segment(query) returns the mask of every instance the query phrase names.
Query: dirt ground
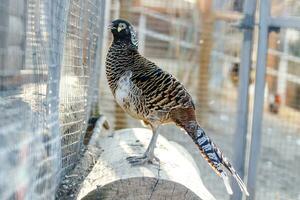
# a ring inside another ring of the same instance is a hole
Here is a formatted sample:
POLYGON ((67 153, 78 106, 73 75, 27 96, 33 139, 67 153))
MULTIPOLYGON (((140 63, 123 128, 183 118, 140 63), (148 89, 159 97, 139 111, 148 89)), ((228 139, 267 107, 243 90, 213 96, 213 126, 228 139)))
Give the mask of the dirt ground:
POLYGON ((55 196, 55 199, 60 200, 71 200, 75 199, 79 191, 80 187, 80 186, 89 173, 92 169, 95 164, 97 159, 101 154, 102 150, 93 146, 88 145, 86 148, 81 150, 80 155, 79 161, 75 168, 68 174, 64 176, 59 186, 55 196))

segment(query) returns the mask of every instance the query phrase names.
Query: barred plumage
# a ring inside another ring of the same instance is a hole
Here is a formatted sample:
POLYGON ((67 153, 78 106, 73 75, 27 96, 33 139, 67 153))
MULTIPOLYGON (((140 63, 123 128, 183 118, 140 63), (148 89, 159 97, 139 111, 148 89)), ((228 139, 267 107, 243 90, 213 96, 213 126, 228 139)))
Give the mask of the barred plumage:
MULTIPOLYGON (((106 63, 106 72, 109 85, 115 97, 118 86, 122 77, 124 78, 129 75, 126 73, 131 72, 130 81, 140 93, 137 97, 136 91, 130 94, 131 98, 130 101, 134 105, 137 112, 134 117, 141 119, 148 122, 148 116, 157 112, 163 113, 167 113, 171 110, 177 107, 186 107, 193 106, 192 98, 181 83, 172 75, 162 70, 153 63, 140 55, 137 50, 131 49, 124 43, 114 42, 108 51, 106 63)), ((166 118, 161 118, 163 123, 166 118)), ((121 107, 125 108, 122 104, 121 107)))
POLYGON ((140 55, 137 49, 137 42, 133 28, 126 20, 116 20, 112 22, 111 28, 114 38, 113 42, 108 52, 106 62, 106 72, 109 85, 118 104, 129 114, 134 118, 142 120, 151 126, 153 131, 153 136, 144 156, 134 156, 128 158, 129 162, 135 165, 155 160, 154 149, 158 134, 157 129, 159 125, 172 122, 186 130, 195 143, 198 147, 202 155, 219 176, 223 178, 228 193, 232 194, 227 175, 224 169, 227 169, 236 180, 243 192, 248 195, 245 185, 221 151, 217 147, 205 133, 197 122, 195 115, 195 108, 191 96, 180 82, 172 75, 158 67, 157 65, 140 55))

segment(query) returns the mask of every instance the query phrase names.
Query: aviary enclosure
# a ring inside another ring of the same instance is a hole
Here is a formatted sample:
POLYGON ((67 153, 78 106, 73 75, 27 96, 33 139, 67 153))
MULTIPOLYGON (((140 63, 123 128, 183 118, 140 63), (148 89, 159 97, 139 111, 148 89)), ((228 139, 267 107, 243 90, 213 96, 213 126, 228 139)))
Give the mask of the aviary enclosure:
MULTIPOLYGON (((141 123, 129 117, 114 102, 105 77, 105 57, 112 38, 107 27, 112 20, 118 18, 125 18, 134 25, 138 35, 140 52, 148 58, 156 62, 159 66, 175 75, 189 90, 195 101, 198 119, 213 139, 233 162, 239 172, 246 182, 250 193, 249 199, 300 199, 299 187, 300 183, 300 65, 300 3, 296 0, 163 0, 21 0, 0 0, 0 172, 0 199, 64 199, 58 193, 65 184, 64 179, 72 174, 86 148, 84 139, 89 131, 90 124, 102 114, 109 121, 111 130, 138 127, 143 127, 141 123)), ((201 172, 201 177, 208 190, 218 199, 242 199, 242 194, 237 191, 231 198, 217 176, 211 174, 211 170, 197 152, 190 149, 190 141, 181 139, 183 132, 170 125, 161 128, 161 134, 170 141, 178 143, 190 152, 201 172)), ((67 198, 74 199, 75 195, 67 198)))

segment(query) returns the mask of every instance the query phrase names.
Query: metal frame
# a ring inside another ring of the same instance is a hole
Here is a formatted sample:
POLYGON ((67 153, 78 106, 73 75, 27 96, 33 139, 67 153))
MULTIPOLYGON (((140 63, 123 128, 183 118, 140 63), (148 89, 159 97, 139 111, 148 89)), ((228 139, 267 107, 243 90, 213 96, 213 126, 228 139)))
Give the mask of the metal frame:
MULTIPOLYGON (((248 121, 248 116, 249 84, 249 80, 250 74, 253 43, 253 30, 255 18, 256 4, 256 0, 246 0, 244 4, 244 18, 238 27, 244 28, 244 36, 241 57, 241 66, 239 71, 239 75, 238 102, 238 107, 237 111, 239 114, 237 118, 237 123, 235 131, 234 144, 234 157, 233 162, 238 174, 243 180, 245 173, 245 160, 247 139, 248 121)), ((234 194, 231 196, 231 200, 237 200, 242 199, 243 195, 237 183, 234 181, 232 182, 233 190, 234 194)))
POLYGON ((258 156, 260 152, 261 142, 261 133, 264 98, 265 77, 266 71, 266 64, 268 45, 268 37, 270 9, 270 0, 264 0, 260 2, 260 10, 259 31, 258 50, 257 54, 256 73, 255 90, 254 105, 253 114, 252 129, 251 133, 252 137, 251 138, 250 155, 248 177, 247 186, 249 191, 250 197, 249 195, 248 199, 255 199, 255 189, 256 175, 258 156))
MULTIPOLYGON (((277 30, 281 28, 289 28, 300 29, 300 17, 271 17, 270 12, 271 4, 270 0, 260 0, 259 11, 260 15, 259 24, 259 36, 257 56, 255 90, 254 105, 251 128, 251 135, 250 156, 248 166, 247 185, 250 195, 247 199, 255 199, 255 187, 257 168, 261 144, 261 136, 264 99, 265 77, 267 69, 266 65, 268 52, 273 53, 268 50, 268 43, 269 31, 273 30, 277 30)), ((238 27, 244 30, 244 37, 241 58, 241 68, 239 74, 240 78, 239 83, 238 111, 239 115, 237 119, 237 123, 234 140, 234 165, 239 175, 244 179, 245 173, 245 165, 246 149, 248 124, 248 102, 249 98, 248 94, 249 78, 252 54, 254 17, 256 9, 256 0, 246 0, 244 4, 244 18, 238 27)), ((240 200, 243 196, 237 184, 233 183, 233 189, 234 193, 231 197, 232 200, 240 200)))
POLYGON ((291 28, 300 29, 300 17, 271 17, 270 14, 271 3, 270 0, 261 0, 260 5, 259 36, 257 57, 256 72, 255 92, 254 103, 254 109, 253 113, 252 124, 250 154, 248 176, 247 186, 249 191, 250 195, 247 199, 251 200, 255 199, 255 186, 257 171, 257 167, 261 145, 261 139, 262 121, 264 98, 265 78, 267 66, 266 67, 266 62, 268 50, 268 41, 269 31, 273 29, 287 28, 291 28))
POLYGON ((285 28, 289 28, 300 29, 300 17, 269 17, 268 15, 268 23, 269 27, 285 28))

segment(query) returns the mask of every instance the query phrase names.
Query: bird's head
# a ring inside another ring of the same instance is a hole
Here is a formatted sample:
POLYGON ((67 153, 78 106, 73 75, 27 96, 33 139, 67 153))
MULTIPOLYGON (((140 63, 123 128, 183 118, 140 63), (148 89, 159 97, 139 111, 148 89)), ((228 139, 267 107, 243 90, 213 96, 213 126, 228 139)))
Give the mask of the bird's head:
POLYGON ((136 36, 136 32, 135 32, 133 27, 130 23, 125 20, 121 19, 119 19, 112 21, 112 22, 109 26, 109 28, 111 31, 113 35, 114 39, 114 41, 118 41, 130 44, 137 48, 138 44, 138 41, 136 36))

